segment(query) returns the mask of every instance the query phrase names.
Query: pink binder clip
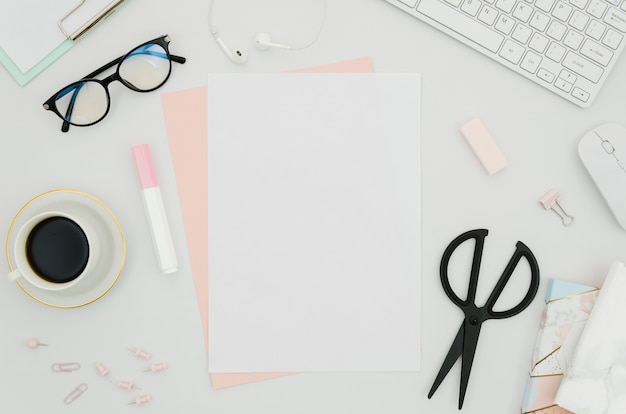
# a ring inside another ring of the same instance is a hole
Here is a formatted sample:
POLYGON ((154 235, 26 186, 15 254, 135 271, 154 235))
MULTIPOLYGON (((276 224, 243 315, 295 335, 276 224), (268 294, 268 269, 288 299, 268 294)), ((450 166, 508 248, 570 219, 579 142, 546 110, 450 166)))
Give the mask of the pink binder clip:
POLYGON ((572 224, 574 220, 574 217, 566 213, 559 203, 560 195, 556 190, 552 189, 540 199, 540 202, 546 210, 551 209, 561 218, 564 226, 568 226, 572 224))

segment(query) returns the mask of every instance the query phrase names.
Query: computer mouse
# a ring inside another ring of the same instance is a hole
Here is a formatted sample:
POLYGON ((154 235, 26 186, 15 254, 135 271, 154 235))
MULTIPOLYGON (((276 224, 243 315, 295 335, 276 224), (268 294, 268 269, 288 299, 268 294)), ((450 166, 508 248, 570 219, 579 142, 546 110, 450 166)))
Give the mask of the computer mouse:
POLYGON ((578 151, 581 160, 592 179, 620 225, 626 230, 626 128, 616 123, 608 123, 599 126, 588 132, 579 142, 578 151))

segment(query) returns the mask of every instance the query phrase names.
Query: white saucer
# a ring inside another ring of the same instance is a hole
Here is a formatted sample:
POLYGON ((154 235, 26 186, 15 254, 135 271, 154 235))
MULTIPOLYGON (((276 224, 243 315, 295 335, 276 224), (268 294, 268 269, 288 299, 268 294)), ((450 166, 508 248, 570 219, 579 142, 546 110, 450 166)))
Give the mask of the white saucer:
POLYGON ((39 288, 24 280, 16 282, 25 293, 37 301, 46 305, 58 308, 71 308, 83 306, 98 300, 110 290, 119 278, 125 261, 126 253, 125 239, 120 224, 107 206, 94 196, 77 190, 65 189, 48 191, 32 199, 21 208, 10 225, 7 237, 6 254, 9 269, 13 271, 12 255, 16 232, 29 218, 41 212, 54 210, 69 212, 78 211, 88 219, 91 225, 101 238, 101 251, 99 265, 95 270, 98 274, 89 279, 94 281, 87 284, 81 283, 59 292, 50 291, 39 288))

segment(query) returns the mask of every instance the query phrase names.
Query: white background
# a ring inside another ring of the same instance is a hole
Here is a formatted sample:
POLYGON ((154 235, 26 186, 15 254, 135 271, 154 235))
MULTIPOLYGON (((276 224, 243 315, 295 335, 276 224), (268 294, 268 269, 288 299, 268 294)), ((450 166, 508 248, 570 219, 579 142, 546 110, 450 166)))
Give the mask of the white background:
MULTIPOLYGON (((118 217, 127 238, 128 258, 120 280, 104 298, 84 308, 68 310, 50 308, 31 300, 16 285, 0 284, 0 405, 2 412, 142 412, 289 413, 379 413, 456 412, 460 366, 456 365, 431 401, 425 397, 463 316, 445 296, 438 279, 439 260, 447 244, 460 233, 475 228, 488 228, 478 299, 486 297, 520 239, 536 254, 543 278, 537 299, 525 312, 509 320, 489 321, 483 326, 464 408, 464 413, 518 413, 549 277, 600 286, 612 261, 626 261, 626 233, 618 226, 577 157, 577 142, 588 130, 607 121, 625 124, 626 62, 622 58, 591 109, 580 109, 379 0, 329 0, 327 17, 318 41, 307 50, 259 52, 251 44, 258 31, 270 31, 275 41, 295 46, 308 43, 322 18, 320 0, 217 0, 214 18, 226 43, 248 52, 249 62, 238 67, 226 59, 210 36, 207 20, 208 2, 195 0, 129 0, 123 8, 23 89, 4 71, 0 69, 0 175, 3 187, 0 209, 0 234, 5 234, 17 210, 35 195, 56 188, 77 188, 101 198, 118 217), (279 72, 360 57, 371 56, 376 72, 417 72, 422 73, 422 372, 398 374, 301 374, 220 390, 212 390, 206 368, 206 356, 163 118, 159 93, 204 85, 207 72, 279 72), (137 45, 165 33, 172 37, 171 52, 189 58, 185 65, 175 64, 170 81, 156 93, 140 94, 112 84, 112 111, 100 125, 60 132, 61 121, 40 106, 54 92, 137 45), (158 273, 130 149, 131 145, 150 143, 181 263, 179 274, 166 276, 158 273), (482 119, 510 164, 495 176, 487 176, 457 129, 474 116, 482 119), (119 390, 98 375, 93 365, 101 360, 116 378, 132 380, 155 398, 149 405, 129 406, 134 394, 119 390), (552 187, 562 194, 562 205, 577 219, 570 228, 562 226, 558 217, 537 202, 552 187), (153 362, 166 361, 171 369, 157 374, 141 373, 148 363, 133 357, 126 347, 141 346, 154 353, 153 362), (72 374, 53 374, 49 368, 52 362, 79 361, 84 368, 72 374), (68 407, 61 400, 81 381, 89 384, 88 392, 68 407), (34 350, 26 349, 25 340, 34 336, 51 345, 34 350)), ((450 267, 463 279, 469 267, 461 251, 450 267)), ((511 286, 525 289, 527 281, 522 271, 511 286)), ((512 303, 522 294, 511 289, 501 298, 512 303)))

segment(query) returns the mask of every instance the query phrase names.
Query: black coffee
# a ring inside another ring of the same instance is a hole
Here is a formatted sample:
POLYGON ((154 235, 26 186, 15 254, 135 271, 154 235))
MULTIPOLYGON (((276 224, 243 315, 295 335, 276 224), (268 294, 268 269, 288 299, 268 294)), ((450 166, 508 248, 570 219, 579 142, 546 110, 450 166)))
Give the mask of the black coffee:
POLYGON ((41 278, 53 283, 65 283, 76 279, 82 272, 87 264, 89 256, 89 245, 86 235, 77 223, 65 217, 56 216, 45 219, 34 227, 27 239, 26 246, 26 256, 31 267, 41 278))

